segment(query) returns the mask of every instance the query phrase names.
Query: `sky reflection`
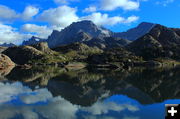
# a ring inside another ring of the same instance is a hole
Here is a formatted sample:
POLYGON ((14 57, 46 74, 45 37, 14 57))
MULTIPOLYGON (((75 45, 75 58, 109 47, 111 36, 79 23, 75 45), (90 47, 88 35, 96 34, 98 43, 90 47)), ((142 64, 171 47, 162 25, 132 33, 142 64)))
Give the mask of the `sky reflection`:
MULTIPOLYGON (((38 89, 33 90, 26 86, 23 86, 21 82, 11 83, 0 83, 0 119, 28 119, 146 119, 164 119, 164 103, 148 105, 142 105, 138 102, 123 95, 115 95, 105 99, 104 100, 100 99, 91 106, 85 107, 78 105, 73 105, 67 100, 61 97, 62 96, 53 97, 51 93, 48 89, 44 88, 38 89)), ((179 100, 170 100, 165 103, 175 103, 179 102, 179 100)))

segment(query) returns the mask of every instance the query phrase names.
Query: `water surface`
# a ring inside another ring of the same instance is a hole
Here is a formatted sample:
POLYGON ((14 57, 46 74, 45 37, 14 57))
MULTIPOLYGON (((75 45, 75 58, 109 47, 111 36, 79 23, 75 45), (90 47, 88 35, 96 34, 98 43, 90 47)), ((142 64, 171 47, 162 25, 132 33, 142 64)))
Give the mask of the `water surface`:
POLYGON ((9 73, 1 74, 0 79, 0 119, 164 119, 165 112, 164 104, 171 104, 180 103, 180 78, 180 67, 170 68, 165 68, 147 69, 141 68, 121 70, 112 71, 108 70, 87 69, 77 70, 71 70, 52 67, 39 67, 31 69, 23 69, 15 68, 9 73))

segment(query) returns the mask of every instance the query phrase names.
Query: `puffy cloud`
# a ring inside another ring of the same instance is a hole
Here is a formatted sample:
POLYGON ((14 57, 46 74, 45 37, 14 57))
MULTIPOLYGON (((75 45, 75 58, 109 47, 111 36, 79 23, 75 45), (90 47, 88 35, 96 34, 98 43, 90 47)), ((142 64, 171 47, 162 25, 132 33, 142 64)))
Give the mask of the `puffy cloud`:
POLYGON ((118 8, 122 8, 124 10, 135 10, 139 8, 139 2, 138 1, 126 0, 101 0, 101 8, 102 10, 106 10, 109 11, 114 10, 118 8))
POLYGON ((81 20, 90 20, 94 22, 95 24, 100 25, 114 25, 120 23, 130 23, 135 21, 138 20, 138 17, 134 16, 131 16, 126 19, 123 17, 118 16, 110 17, 109 18, 108 14, 102 14, 98 12, 96 13, 92 13, 91 15, 87 16, 81 18, 81 20))
POLYGON ((0 21, 2 21, 7 22, 12 21, 19 17, 20 16, 16 13, 17 12, 13 10, 6 6, 2 5, 0 5, 0 21))
POLYGON ((89 6, 89 7, 84 9, 83 12, 88 12, 86 13, 90 12, 94 12, 97 11, 97 8, 94 6, 89 6))
POLYGON ((15 98, 18 94, 22 94, 23 92, 27 92, 27 93, 32 91, 28 88, 26 87, 22 87, 24 86, 20 83, 15 83, 11 84, 7 83, 8 84, 0 83, 0 104, 10 101, 14 99, 15 99, 15 98))
POLYGON ((27 6, 21 16, 22 18, 22 19, 26 20, 30 20, 33 16, 37 15, 39 11, 39 9, 33 6, 27 6))
POLYGON ((49 28, 46 26, 41 26, 34 24, 24 24, 21 29, 23 32, 28 32, 29 34, 29 32, 34 34, 41 38, 47 38, 52 32, 52 31, 54 28, 53 29, 49 28))
POLYGON ((134 106, 127 104, 119 104, 112 102, 96 102, 93 106, 84 108, 82 110, 86 111, 94 115, 98 115, 107 114, 111 109, 111 111, 115 111, 119 112, 124 110, 127 109, 132 112, 138 111, 140 109, 138 108, 135 106, 134 106))
POLYGON ((125 23, 131 23, 136 21, 140 18, 137 16, 131 16, 126 19, 128 20, 125 20, 125 23))
POLYGON ((44 21, 50 23, 51 25, 55 25, 61 27, 65 27, 69 25, 73 22, 78 20, 78 16, 76 14, 76 10, 77 12, 76 8, 72 8, 68 6, 64 5, 65 6, 61 6, 57 8, 53 8, 43 11, 43 13, 39 15, 38 19, 41 21, 44 21))
POLYGON ((4 23, 9 22, 11 22, 15 20, 31 20, 33 16, 37 15, 39 11, 39 9, 35 7, 31 6, 27 6, 24 10, 23 13, 18 13, 14 10, 6 6, 0 5, 0 21, 2 22, 6 22, 4 23))
POLYGON ((10 43, 19 44, 25 39, 29 38, 31 36, 28 34, 22 34, 17 31, 18 30, 8 25, 3 25, 5 24, 0 23, 0 44, 6 43, 10 43))

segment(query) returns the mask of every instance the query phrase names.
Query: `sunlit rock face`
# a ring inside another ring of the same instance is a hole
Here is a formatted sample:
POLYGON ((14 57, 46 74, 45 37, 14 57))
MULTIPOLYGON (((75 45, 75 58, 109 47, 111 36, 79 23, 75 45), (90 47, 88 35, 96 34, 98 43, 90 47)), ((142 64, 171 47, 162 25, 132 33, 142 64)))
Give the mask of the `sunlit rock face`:
POLYGON ((8 48, 6 47, 4 47, 0 46, 0 53, 1 53, 8 48))
POLYGON ((15 64, 9 57, 3 54, 0 54, 0 76, 4 76, 10 73, 10 71, 14 68, 15 64))
POLYGON ((3 54, 0 54, 0 67, 3 67, 1 68, 9 66, 14 66, 15 65, 14 62, 12 62, 10 58, 7 56, 3 54))

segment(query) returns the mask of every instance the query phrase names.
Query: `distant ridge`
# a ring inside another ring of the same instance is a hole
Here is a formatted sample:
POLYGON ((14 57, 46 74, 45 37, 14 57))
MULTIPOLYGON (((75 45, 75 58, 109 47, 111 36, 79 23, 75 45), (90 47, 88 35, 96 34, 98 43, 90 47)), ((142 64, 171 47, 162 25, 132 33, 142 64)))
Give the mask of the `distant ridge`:
POLYGON ((127 40, 133 41, 139 38, 149 32, 156 24, 153 23, 143 22, 141 23, 136 27, 131 29, 130 29, 125 32, 115 33, 114 34, 115 37, 119 37, 125 39, 129 39, 127 40))
POLYGON ((59 46, 73 43, 77 42, 86 43, 89 45, 93 46, 96 44, 99 46, 107 47, 118 46, 124 46, 130 43, 130 41, 133 41, 141 37, 147 33, 153 28, 155 24, 146 22, 143 22, 136 27, 127 31, 128 32, 116 33, 112 32, 112 31, 96 25, 91 21, 85 20, 84 21, 76 22, 72 23, 72 24, 65 28, 61 31, 54 30, 50 36, 49 35, 48 39, 43 39, 36 37, 33 36, 32 38, 27 41, 25 41, 24 40, 23 45, 32 45, 41 42, 47 42, 49 46, 49 47, 54 48, 59 46), (112 41, 113 44, 111 44, 111 39, 112 41), (109 44, 110 42, 110 46, 109 44))
POLYGON ((1 47, 10 47, 17 46, 15 44, 11 43, 2 43, 4 44, 0 44, 1 47))
POLYGON ((34 45, 39 43, 40 42, 46 41, 46 39, 43 39, 38 37, 32 36, 29 40, 25 41, 23 41, 22 45, 34 45))

